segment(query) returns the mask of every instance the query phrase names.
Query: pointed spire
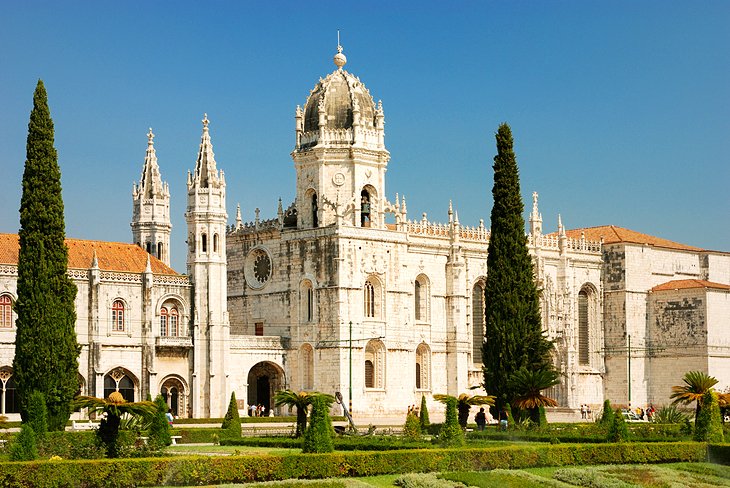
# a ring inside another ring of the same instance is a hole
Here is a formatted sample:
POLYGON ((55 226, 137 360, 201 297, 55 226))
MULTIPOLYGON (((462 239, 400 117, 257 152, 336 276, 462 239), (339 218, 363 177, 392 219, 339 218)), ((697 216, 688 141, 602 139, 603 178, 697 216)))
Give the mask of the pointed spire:
POLYGON ((335 54, 333 60, 339 71, 342 71, 343 66, 347 63, 347 59, 343 52, 343 48, 340 44, 340 40, 339 29, 337 35, 338 39, 337 48, 337 54, 335 54))
POLYGON ((402 196, 401 213, 404 215, 406 215, 407 211, 406 199, 405 195, 402 196))
POLYGON ((91 264, 91 268, 94 269, 99 269, 98 259, 97 256, 96 249, 93 249, 93 255, 91 264))
POLYGON ((458 209, 454 214, 454 224, 457 226, 461 225, 460 224, 458 214, 458 209))
POLYGON ((453 209, 452 202, 450 199, 449 201, 448 216, 450 224, 452 221, 453 223, 453 209))
POLYGON ((134 189, 142 194, 143 198, 148 199, 155 197, 160 197, 164 196, 165 187, 162 182, 153 141, 155 136, 151 127, 147 135, 148 139, 148 144, 139 185, 134 189))
POLYGON ((562 223, 561 215, 559 213, 558 215, 558 232, 559 236, 565 236, 565 230, 562 223))
POLYGON ((277 216, 281 224, 282 221, 283 223, 283 217, 284 213, 283 209, 282 200, 281 198, 278 199, 277 216))
POLYGON ((242 226, 242 219, 241 215, 240 202, 237 206, 236 214, 235 227, 236 229, 240 229, 242 226))
POLYGON ((147 259, 145 271, 145 274, 151 274, 152 272, 150 256, 149 252, 147 255, 147 259))
POLYGON ((196 164, 195 172, 193 178, 194 182, 203 188, 209 187, 211 183, 217 183, 219 178, 216 166, 215 158, 208 128, 209 122, 206 112, 202 121, 203 128, 200 146, 196 164))

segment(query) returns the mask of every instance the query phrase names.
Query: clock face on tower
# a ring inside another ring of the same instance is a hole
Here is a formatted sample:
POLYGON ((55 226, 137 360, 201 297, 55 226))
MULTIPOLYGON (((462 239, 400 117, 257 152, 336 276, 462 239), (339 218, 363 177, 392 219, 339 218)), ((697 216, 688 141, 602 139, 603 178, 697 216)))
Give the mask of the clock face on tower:
POLYGON ((244 273, 247 285, 254 289, 260 289, 264 287, 271 278, 272 270, 272 259, 267 249, 261 246, 257 246, 248 253, 245 262, 244 273))

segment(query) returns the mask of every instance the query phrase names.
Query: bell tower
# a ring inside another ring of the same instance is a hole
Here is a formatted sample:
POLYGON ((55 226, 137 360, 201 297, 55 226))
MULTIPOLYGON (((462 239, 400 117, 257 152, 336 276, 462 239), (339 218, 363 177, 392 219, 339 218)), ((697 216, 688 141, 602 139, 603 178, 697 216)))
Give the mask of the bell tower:
POLYGON ((170 196, 168 184, 162 182, 153 141, 154 137, 151 127, 148 135, 148 144, 145 159, 139 184, 134 184, 132 193, 133 201, 133 214, 131 223, 133 238, 133 242, 169 266, 170 262, 170 237, 172 225, 170 219, 170 196))
POLYGON ((227 349, 229 345, 229 322, 227 309, 226 208, 225 178, 223 170, 217 170, 209 130, 209 121, 206 114, 203 120, 203 131, 194 173, 188 172, 187 186, 188 192, 186 216, 188 236, 187 270, 193 284, 193 310, 194 368, 195 374, 192 387, 193 403, 193 416, 198 417, 222 417, 225 413, 230 393, 227 380, 227 349))
POLYGON ((297 174, 296 203, 298 214, 297 226, 301 229, 333 225, 342 225, 385 228, 385 174, 390 156, 384 145, 384 117, 382 103, 375 104, 371 95, 360 79, 343 69, 347 61, 339 44, 333 61, 337 69, 319 81, 310 94, 303 110, 298 106, 295 113, 296 141, 292 156, 297 174))

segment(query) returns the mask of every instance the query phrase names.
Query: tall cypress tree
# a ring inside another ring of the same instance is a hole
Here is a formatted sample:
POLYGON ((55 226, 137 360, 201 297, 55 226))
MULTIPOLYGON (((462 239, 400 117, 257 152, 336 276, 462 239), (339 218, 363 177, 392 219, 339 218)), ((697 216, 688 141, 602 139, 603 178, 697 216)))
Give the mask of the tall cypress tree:
POLYGON ((54 129, 48 106, 45 87, 39 79, 34 95, 34 105, 31 111, 27 141, 27 157, 23 174, 19 237, 20 245, 17 288, 18 298, 15 307, 17 313, 15 351, 13 366, 23 421, 27 421, 30 394, 35 390, 42 393, 46 399, 49 430, 63 430, 71 412, 70 402, 78 390, 78 360, 79 350, 75 330, 76 313, 74 303, 77 288, 67 276, 68 252, 65 242, 64 208, 61 187, 61 177, 54 145, 54 129))
POLYGON ((488 271, 485 290, 486 316, 486 340, 483 347, 484 385, 488 393, 496 397, 491 414, 496 415, 506 403, 511 403, 515 395, 509 384, 510 376, 523 367, 533 370, 550 366, 549 352, 552 346, 542 333, 538 295, 534 279, 532 262, 528 253, 523 214, 524 208, 520 192, 518 168, 513 148, 513 140, 510 128, 506 123, 500 126, 496 135, 497 153, 494 159, 494 180, 493 193, 494 203, 491 214, 491 235, 488 248, 488 271))

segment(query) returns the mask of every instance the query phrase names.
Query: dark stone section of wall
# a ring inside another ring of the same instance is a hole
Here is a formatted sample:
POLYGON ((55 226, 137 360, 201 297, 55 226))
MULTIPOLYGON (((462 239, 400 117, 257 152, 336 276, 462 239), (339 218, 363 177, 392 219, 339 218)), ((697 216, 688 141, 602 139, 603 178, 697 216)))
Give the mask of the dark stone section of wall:
POLYGON ((605 246, 603 251, 604 273, 604 285, 606 290, 619 290, 624 288, 625 278, 625 261, 626 259, 625 252, 621 247, 615 246, 605 246))

